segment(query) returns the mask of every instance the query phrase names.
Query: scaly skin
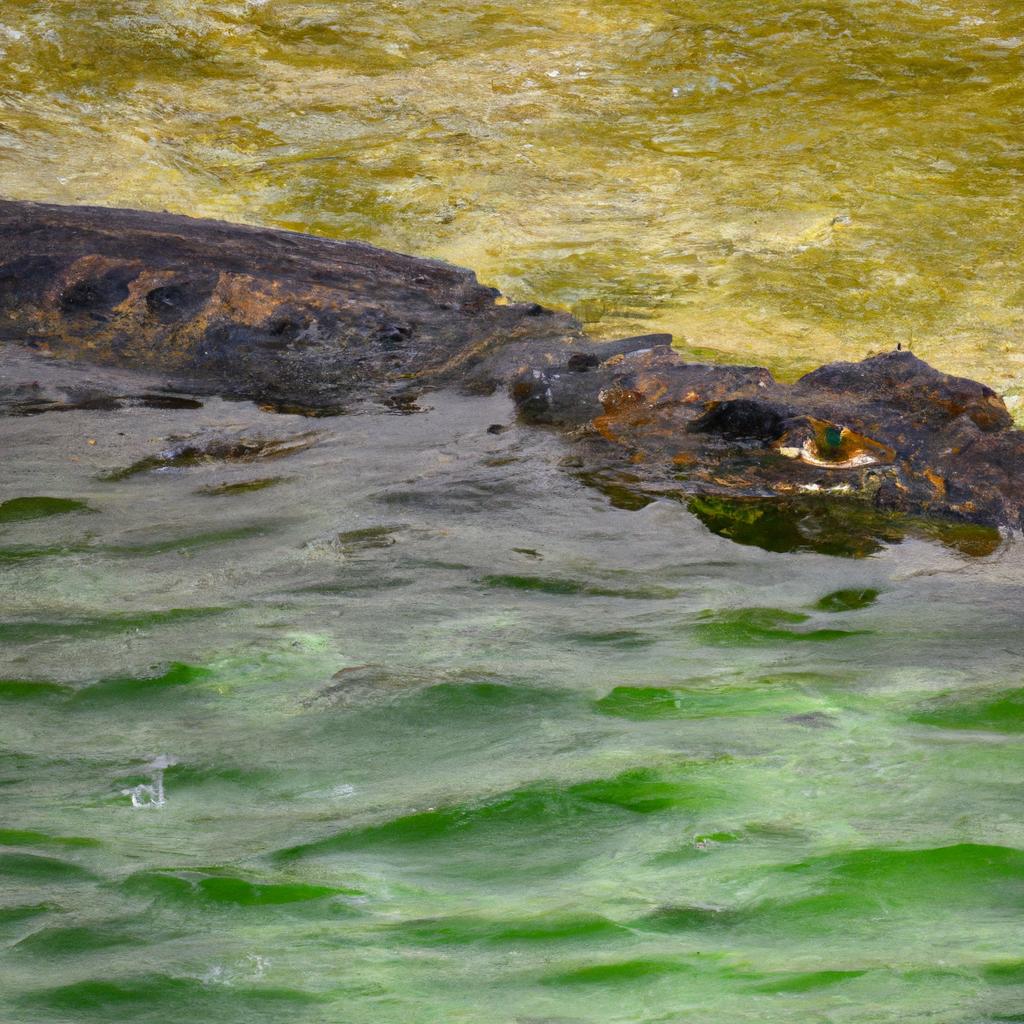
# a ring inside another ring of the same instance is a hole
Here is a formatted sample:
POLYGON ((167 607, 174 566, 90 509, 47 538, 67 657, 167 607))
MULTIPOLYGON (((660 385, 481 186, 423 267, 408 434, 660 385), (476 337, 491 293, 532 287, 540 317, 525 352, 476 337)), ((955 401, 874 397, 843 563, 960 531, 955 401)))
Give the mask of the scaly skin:
POLYGON ((601 448, 616 447, 613 464, 628 461, 632 487, 642 491, 785 500, 814 497, 854 500, 881 511, 1019 528, 1024 510, 1024 433, 1015 429, 1003 401, 987 386, 941 373, 908 352, 895 351, 858 362, 827 364, 790 385, 778 383, 762 368, 687 364, 665 345, 612 358, 575 373, 567 367, 523 372, 512 385, 523 415, 533 421, 565 427, 584 427, 593 461, 601 448))
POLYGON ((0 201, 0 337, 53 355, 105 365, 162 372, 182 388, 312 413, 334 413, 368 398, 399 403, 422 386, 456 382, 481 389, 494 386, 482 366, 498 348, 506 352, 527 342, 555 349, 582 341, 582 332, 573 318, 532 305, 500 304, 498 291, 480 285, 472 272, 436 261, 403 256, 357 242, 339 242, 293 233, 135 211, 0 201))
MULTIPOLYGON (((61 359, 158 374, 162 386, 189 395, 217 394, 311 415, 333 414, 366 402, 407 409, 424 389, 455 385, 474 392, 509 386, 523 421, 563 428, 575 446, 574 459, 585 475, 636 493, 773 503, 806 517, 808 507, 867 509, 875 513, 1021 528, 1024 509, 1024 433, 1016 430, 1001 399, 983 384, 942 374, 905 351, 824 366, 788 386, 760 368, 690 364, 673 351, 666 334, 609 343, 590 342, 572 317, 536 306, 508 304, 467 270, 377 249, 370 245, 136 211, 0 202, 0 338, 61 359)), ((43 380, 0 382, 0 413, 159 402, 151 380, 134 395, 103 382, 83 391, 43 380)))

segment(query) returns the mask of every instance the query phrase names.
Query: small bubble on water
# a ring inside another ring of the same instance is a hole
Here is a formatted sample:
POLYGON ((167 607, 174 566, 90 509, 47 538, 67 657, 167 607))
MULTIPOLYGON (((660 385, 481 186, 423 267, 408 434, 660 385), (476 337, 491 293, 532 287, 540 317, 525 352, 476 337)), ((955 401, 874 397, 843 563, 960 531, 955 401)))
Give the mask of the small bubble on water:
POLYGON ((156 787, 148 784, 141 784, 121 791, 123 795, 130 796, 132 805, 135 808, 163 806, 166 801, 162 791, 158 791, 156 787))
POLYGON ((258 979, 263 977, 267 969, 271 964, 270 960, 258 954, 249 954, 241 966, 245 964, 251 965, 253 978, 258 979))
POLYGON ((166 798, 164 784, 164 770, 177 763, 176 759, 165 755, 158 755, 145 768, 151 772, 151 782, 141 784, 121 790, 122 795, 129 796, 133 808, 162 807, 166 804, 166 798))

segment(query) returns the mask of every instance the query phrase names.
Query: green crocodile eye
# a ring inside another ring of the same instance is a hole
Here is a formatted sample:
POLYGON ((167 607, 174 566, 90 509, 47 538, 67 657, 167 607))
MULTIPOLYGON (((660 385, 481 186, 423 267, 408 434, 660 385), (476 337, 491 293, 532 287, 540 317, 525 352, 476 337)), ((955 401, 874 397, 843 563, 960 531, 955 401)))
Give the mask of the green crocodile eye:
POLYGON ((800 447, 789 443, 782 443, 778 449, 781 455, 799 459, 807 464, 826 469, 850 469, 880 463, 892 463, 895 458, 895 452, 887 446, 845 427, 808 418, 814 435, 805 439, 800 447))

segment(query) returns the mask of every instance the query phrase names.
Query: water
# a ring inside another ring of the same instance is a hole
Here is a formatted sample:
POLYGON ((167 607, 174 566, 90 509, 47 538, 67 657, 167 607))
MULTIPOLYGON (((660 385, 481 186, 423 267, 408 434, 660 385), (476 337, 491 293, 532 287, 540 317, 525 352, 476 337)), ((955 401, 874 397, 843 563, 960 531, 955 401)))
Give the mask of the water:
MULTIPOLYGON (((666 1024, 670 1022, 977 1024, 1021 1019, 1024 1002, 1024 826, 1020 817, 1024 699, 1019 670, 1023 548, 904 540, 857 559, 769 551, 714 535, 687 507, 667 501, 626 509, 571 476, 558 436, 513 427, 507 401, 436 395, 423 414, 303 420, 213 400, 198 411, 77 412, 0 421, 0 1020, 21 1024, 212 1021, 314 1024, 666 1024), (313 446, 267 461, 120 471, 204 427, 319 435, 313 446)), ((781 373, 906 342, 940 366, 1021 393, 1021 7, 1011 3, 502 3, 93 2, 11 0, 0 9, 0 189, 6 196, 172 209, 353 237, 469 265, 514 296, 573 309, 598 336, 664 328, 699 354, 766 363, 781 373)))
POLYGON ((1024 710, 1019 671, 1022 548, 1010 542, 982 560, 912 539, 859 560, 745 547, 710 533, 684 506, 666 501, 623 511, 565 471, 563 441, 540 430, 486 431, 511 417, 508 401, 435 395, 429 413, 316 420, 317 444, 276 460, 112 474, 190 430, 265 428, 290 437, 311 422, 213 400, 201 410, 55 414, 3 422, 5 493, 20 499, 2 523, 0 722, 0 1019, 17 1022, 346 1022, 987 1021, 1016 1019, 1024 993, 1024 829, 1019 812, 1024 710))
POLYGON ((787 375, 836 358, 856 358, 903 343, 945 370, 977 376, 1001 390, 1024 395, 1020 209, 1024 195, 1024 8, 1010 0, 824 0, 815 4, 760 0, 552 2, 548 0, 312 0, 8 0, 0 10, 0 192, 20 198, 129 205, 257 222, 364 240, 464 264, 515 297, 570 308, 603 337, 665 328, 689 348, 716 358, 762 362, 787 375))

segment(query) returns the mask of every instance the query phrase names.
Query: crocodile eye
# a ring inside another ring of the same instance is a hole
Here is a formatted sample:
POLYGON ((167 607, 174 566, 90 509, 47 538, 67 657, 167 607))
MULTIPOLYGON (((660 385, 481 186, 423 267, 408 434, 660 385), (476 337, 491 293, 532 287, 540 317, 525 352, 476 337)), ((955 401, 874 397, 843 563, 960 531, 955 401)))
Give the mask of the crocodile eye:
POLYGON ((892 462, 895 456, 893 450, 884 445, 845 427, 819 421, 811 421, 813 432, 811 436, 805 438, 800 446, 782 446, 779 450, 781 454, 820 468, 835 469, 848 469, 892 462))

